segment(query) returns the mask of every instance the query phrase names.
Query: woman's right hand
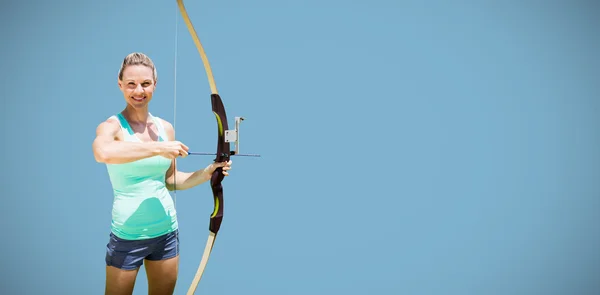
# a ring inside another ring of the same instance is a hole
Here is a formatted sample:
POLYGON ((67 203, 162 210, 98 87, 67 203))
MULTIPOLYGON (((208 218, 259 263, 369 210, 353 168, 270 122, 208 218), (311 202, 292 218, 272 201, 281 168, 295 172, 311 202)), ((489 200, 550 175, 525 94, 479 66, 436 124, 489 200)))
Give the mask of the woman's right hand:
POLYGON ((183 157, 187 157, 189 148, 184 144, 179 141, 167 141, 165 142, 160 142, 159 149, 159 155, 169 159, 174 159, 180 156, 183 157))

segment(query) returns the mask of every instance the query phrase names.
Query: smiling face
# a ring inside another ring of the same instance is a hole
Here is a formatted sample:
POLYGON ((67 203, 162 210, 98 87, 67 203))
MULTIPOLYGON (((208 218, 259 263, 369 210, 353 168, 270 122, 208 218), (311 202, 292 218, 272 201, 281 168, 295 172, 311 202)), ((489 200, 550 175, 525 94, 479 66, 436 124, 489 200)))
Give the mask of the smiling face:
POLYGON ((133 108, 147 111, 149 103, 151 99, 157 83, 157 72, 154 63, 145 53, 135 52, 127 55, 124 59, 118 74, 118 86, 123 93, 128 106, 133 108))
POLYGON ((140 108, 147 108, 148 105, 152 98, 153 93, 156 87, 156 81, 154 78, 154 72, 152 68, 144 65, 130 65, 125 67, 122 73, 122 77, 118 82, 119 87, 124 94, 124 98, 127 104, 137 109, 140 108))

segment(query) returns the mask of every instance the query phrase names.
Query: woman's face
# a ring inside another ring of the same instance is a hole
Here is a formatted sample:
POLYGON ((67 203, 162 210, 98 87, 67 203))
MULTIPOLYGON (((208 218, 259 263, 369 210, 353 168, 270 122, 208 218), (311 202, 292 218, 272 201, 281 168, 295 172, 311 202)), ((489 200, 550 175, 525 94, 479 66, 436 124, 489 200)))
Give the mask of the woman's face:
POLYGON ((126 67, 123 72, 122 80, 118 80, 119 87, 123 93, 125 99, 128 104, 135 108, 142 108, 147 107, 151 99, 156 86, 156 82, 153 77, 153 70, 147 66, 141 65, 132 65, 126 67))

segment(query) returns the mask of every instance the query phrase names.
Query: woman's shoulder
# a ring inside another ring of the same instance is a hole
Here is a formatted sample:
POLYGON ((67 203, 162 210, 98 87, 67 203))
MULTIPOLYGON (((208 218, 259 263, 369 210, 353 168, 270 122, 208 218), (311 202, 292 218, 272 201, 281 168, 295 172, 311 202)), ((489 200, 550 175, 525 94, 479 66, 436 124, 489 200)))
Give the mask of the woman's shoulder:
POLYGON ((98 124, 97 129, 98 130, 116 130, 120 129, 120 124, 119 119, 115 116, 114 115, 107 118, 103 121, 98 124))
POLYGON ((161 125, 165 132, 171 140, 174 138, 174 128, 172 124, 166 120, 158 116, 153 116, 158 122, 161 125))
POLYGON ((158 116, 154 116, 153 114, 153 116, 158 122, 160 124, 165 128, 165 130, 171 129, 171 130, 173 129, 173 125, 171 123, 164 119, 158 116))
POLYGON ((115 116, 111 116, 106 119, 98 124, 96 130, 96 135, 99 136, 105 136, 107 135, 115 137, 120 137, 121 126, 119 121, 117 117, 115 116))

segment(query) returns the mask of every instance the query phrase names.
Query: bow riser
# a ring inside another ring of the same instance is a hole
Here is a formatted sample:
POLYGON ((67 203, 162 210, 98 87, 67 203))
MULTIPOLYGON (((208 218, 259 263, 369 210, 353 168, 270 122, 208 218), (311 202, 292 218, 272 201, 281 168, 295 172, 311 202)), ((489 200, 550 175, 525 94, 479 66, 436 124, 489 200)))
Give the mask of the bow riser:
MULTIPOLYGON (((230 158, 230 143, 225 141, 225 131, 228 130, 228 123, 225 108, 219 94, 211 94, 211 98, 212 110, 217 121, 218 133, 218 141, 215 162, 227 162, 230 158)), ((211 187, 213 194, 215 208, 210 218, 209 230, 216 235, 220 228, 223 217, 223 211, 224 207, 222 182, 224 178, 222 171, 222 168, 217 168, 213 173, 211 177, 211 187)))

